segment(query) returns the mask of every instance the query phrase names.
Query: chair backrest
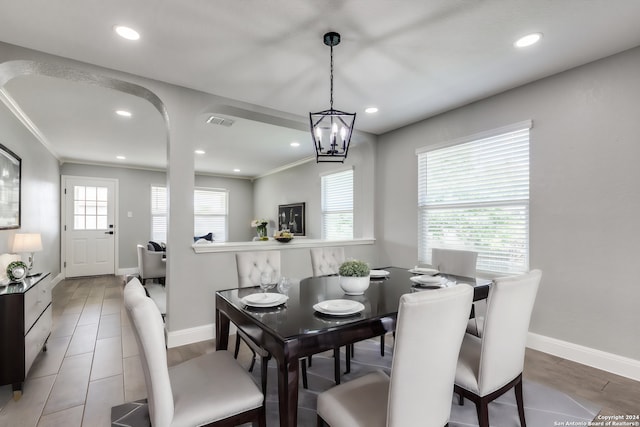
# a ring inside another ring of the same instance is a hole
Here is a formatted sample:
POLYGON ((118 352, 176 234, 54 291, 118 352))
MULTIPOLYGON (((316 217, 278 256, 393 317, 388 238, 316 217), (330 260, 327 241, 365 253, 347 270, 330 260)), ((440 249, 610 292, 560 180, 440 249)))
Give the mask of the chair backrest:
POLYGON ((339 266, 345 261, 344 248, 340 247, 323 247, 319 248, 314 248, 310 249, 311 261, 313 276, 322 276, 334 274, 338 274, 339 266))
POLYGON ((138 269, 141 279, 165 278, 166 274, 166 264, 162 260, 164 252, 160 251, 149 251, 149 249, 142 245, 138 244, 137 246, 138 264, 138 269))
POLYGON ((480 395, 484 396, 500 388, 518 376, 523 371, 524 357, 530 319, 542 273, 537 269, 522 275, 495 279, 489 293, 482 337, 482 345, 478 377, 478 384, 480 395))
POLYGON ((406 294, 401 297, 398 313, 389 391, 387 426, 396 427, 418 424, 428 426, 444 426, 450 417, 451 401, 457 362, 473 299, 473 288, 466 284, 460 284, 452 287, 406 294))
POLYGON ((124 302, 134 333, 137 342, 146 385, 150 420, 153 427, 167 427, 171 424, 174 413, 174 406, 173 395, 168 371, 163 324, 160 312, 154 302, 146 296, 144 289, 138 279, 134 278, 125 285, 124 294, 124 302))
POLYGON ((257 251, 253 252, 236 252, 236 258, 238 281, 238 287, 260 286, 260 278, 262 273, 269 273, 274 275, 274 278, 278 278, 281 272, 280 251, 257 251))
POLYGON ((449 274, 467 277, 476 277, 476 272, 477 252, 460 250, 442 249, 434 248, 432 251, 432 265, 444 274, 449 274))

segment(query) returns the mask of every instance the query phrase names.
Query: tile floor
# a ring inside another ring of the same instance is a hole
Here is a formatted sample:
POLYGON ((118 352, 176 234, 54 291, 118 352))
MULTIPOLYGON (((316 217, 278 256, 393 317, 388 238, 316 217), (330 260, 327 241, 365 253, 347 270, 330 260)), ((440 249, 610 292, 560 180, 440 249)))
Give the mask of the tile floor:
MULTIPOLYGON (((102 276, 93 278, 66 279, 53 289, 53 330, 48 342, 48 351, 40 354, 34 363, 26 381, 22 398, 17 401, 11 400, 11 386, 0 386, 0 427, 22 427, 75 426, 110 427, 111 407, 144 398, 146 394, 136 343, 122 301, 123 277, 102 276)), ((611 415, 640 414, 640 383, 602 371, 532 350, 527 350, 524 373, 525 377, 589 400, 603 407, 602 413, 611 415)), ((168 362, 172 365, 206 352, 214 351, 214 341, 205 342, 169 349, 168 362)), ((248 364, 248 353, 243 346, 242 363, 248 364)))

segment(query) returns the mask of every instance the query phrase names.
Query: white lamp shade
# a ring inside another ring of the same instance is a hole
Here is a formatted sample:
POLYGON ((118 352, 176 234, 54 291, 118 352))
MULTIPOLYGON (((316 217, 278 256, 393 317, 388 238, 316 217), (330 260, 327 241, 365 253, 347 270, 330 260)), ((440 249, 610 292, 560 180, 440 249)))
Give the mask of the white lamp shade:
POLYGON ((43 247, 42 246, 41 235, 38 233, 16 233, 14 237, 13 252, 16 253, 30 253, 42 251, 43 247))

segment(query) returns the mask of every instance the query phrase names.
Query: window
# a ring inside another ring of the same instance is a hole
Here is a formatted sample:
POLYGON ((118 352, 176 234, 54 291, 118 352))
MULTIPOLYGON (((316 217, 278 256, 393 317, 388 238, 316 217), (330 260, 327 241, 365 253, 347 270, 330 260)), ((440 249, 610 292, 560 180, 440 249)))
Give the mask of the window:
POLYGON ((418 249, 420 262, 430 263, 432 248, 442 248, 478 251, 477 270, 510 273, 527 271, 529 263, 529 130, 532 122, 525 122, 497 130, 485 135, 473 137, 443 148, 428 150, 418 150, 418 204, 419 238, 418 249))
POLYGON ((353 239, 353 169, 343 171, 324 175, 321 178, 322 230, 322 238, 329 240, 342 240, 353 239))
POLYGON ((80 186, 75 185, 73 190, 74 194, 74 230, 100 230, 108 228, 107 224, 108 220, 107 212, 108 198, 108 187, 80 186))
MULTIPOLYGON (((228 192, 223 189, 198 188, 194 190, 194 236, 200 236, 212 233, 215 241, 222 242, 228 240, 227 231, 227 222, 228 212, 227 208, 228 192)), ((167 194, 166 187, 151 186, 151 210, 152 222, 151 239, 155 241, 167 242, 167 194)))

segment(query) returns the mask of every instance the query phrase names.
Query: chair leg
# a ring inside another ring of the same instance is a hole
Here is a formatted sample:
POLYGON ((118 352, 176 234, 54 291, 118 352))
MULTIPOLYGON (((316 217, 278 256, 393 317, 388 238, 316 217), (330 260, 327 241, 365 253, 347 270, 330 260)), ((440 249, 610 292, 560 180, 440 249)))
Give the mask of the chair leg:
POLYGON ((339 385, 341 381, 341 359, 340 352, 339 348, 335 348, 337 349, 334 349, 334 380, 336 385, 339 385))
MULTIPOLYGON (((263 405, 264 405, 266 401, 267 377, 268 365, 269 357, 261 357, 261 389, 263 393, 263 405)), ((254 356, 254 360, 255 362, 255 358, 254 356)))
POLYGON ((300 359, 302 374, 303 387, 304 389, 308 389, 307 366, 306 359, 302 358, 304 359, 300 359))
POLYGON ((478 417, 479 427, 489 427, 489 421, 488 406, 489 400, 481 397, 476 403, 476 409, 478 417))
POLYGON ((312 355, 311 355, 310 356, 309 355, 307 359, 308 361, 308 367, 312 367, 312 355))
POLYGON ((381 335, 380 338, 380 353, 383 358, 385 354, 385 335, 381 335))
POLYGON ((324 427, 325 425, 324 421, 318 414, 317 419, 317 427, 324 427))
POLYGON ((234 358, 238 359, 237 358, 239 353, 240 343, 240 336, 236 334, 236 338, 234 352, 234 358))
POLYGON ((526 423, 525 418, 523 400, 523 384, 521 379, 514 387, 515 391, 517 405, 520 421, 521 427, 526 427, 526 423))
POLYGON ((459 399, 458 404, 461 406, 465 405, 464 404, 464 398, 462 393, 459 393, 459 399))

